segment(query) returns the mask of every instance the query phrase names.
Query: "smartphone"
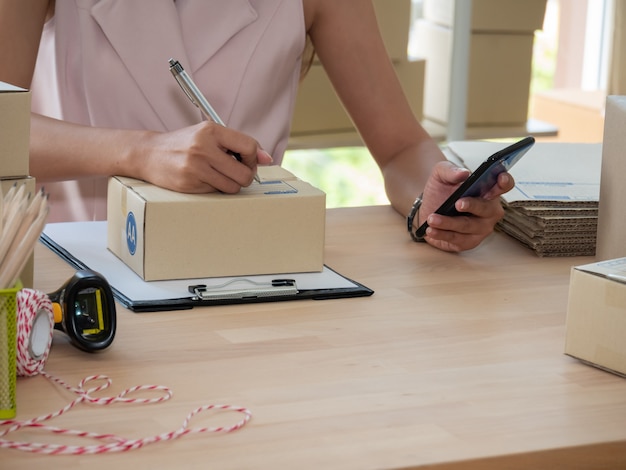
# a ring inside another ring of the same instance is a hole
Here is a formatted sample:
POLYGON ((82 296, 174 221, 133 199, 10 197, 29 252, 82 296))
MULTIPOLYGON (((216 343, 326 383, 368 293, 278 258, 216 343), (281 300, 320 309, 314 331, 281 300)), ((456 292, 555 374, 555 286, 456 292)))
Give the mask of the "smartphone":
MULTIPOLYGON (((534 137, 529 136, 499 151, 487 158, 435 212, 435 213, 447 216, 454 216, 462 214, 455 209, 455 204, 458 199, 465 197, 480 197, 485 195, 496 183, 499 174, 509 170, 534 145, 535 141, 534 137)), ((416 237, 423 237, 428 226, 426 221, 416 231, 416 237)))

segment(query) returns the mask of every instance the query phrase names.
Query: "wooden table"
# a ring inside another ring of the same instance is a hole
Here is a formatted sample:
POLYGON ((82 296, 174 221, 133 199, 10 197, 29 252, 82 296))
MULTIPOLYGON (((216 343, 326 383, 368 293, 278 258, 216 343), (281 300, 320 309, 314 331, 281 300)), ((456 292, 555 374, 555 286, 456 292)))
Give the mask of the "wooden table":
MULTIPOLYGON (((185 311, 133 314, 118 306, 118 333, 111 348, 99 354, 84 354, 68 344, 63 334, 56 334, 45 370, 75 385, 88 374, 107 374, 114 382, 107 396, 137 384, 162 384, 173 388, 172 400, 154 405, 79 406, 50 423, 59 426, 139 438, 176 430, 193 408, 212 403, 242 405, 254 413, 247 427, 230 434, 195 434, 130 452, 92 456, 40 456, 12 450, 0 450, 0 467, 8 469, 144 469, 176 468, 187 469, 331 469, 432 468, 438 469, 555 468, 626 468, 626 380, 586 365, 563 354, 570 266, 591 262, 591 258, 540 258, 503 234, 495 234, 476 250, 459 255, 445 253, 410 241, 401 217, 387 206, 328 210, 326 264, 376 291, 370 298, 290 302, 201 308, 185 311)), ((75 396, 40 376, 18 379, 18 418, 25 419, 56 411, 75 396)), ((74 270, 41 245, 36 250, 36 287, 46 292, 54 291, 74 270)), ((11 438, 79 445, 78 439, 22 431, 11 438)), ((239 417, 230 414, 200 415, 191 426, 230 425, 239 417)))

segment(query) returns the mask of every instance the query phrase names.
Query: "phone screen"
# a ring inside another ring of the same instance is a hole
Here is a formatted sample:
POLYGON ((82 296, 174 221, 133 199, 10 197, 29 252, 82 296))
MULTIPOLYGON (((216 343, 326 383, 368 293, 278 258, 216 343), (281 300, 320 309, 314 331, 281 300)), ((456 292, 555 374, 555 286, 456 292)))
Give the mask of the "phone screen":
MULTIPOLYGON (((449 216, 461 215, 455 208, 455 204, 457 200, 463 197, 480 197, 485 195, 496 183, 499 174, 508 170, 535 144, 535 140, 531 135, 495 153, 485 160, 468 178, 434 213, 449 216)), ((423 237, 428 226, 427 221, 416 230, 416 237, 423 237)))

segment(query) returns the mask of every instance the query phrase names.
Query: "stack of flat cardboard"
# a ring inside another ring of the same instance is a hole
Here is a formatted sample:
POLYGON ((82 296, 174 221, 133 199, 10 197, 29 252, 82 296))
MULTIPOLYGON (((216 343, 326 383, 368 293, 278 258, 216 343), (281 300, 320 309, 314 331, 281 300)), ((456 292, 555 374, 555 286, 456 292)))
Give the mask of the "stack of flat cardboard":
MULTIPOLYGON (((509 171, 515 179, 516 187, 502 197, 505 209, 505 218, 497 225, 501 230, 515 238, 533 250, 540 256, 572 256, 595 255, 602 149, 601 144, 547 143, 538 143, 509 171)), ((490 155, 505 147, 508 143, 466 141, 450 143, 447 150, 448 158, 473 170, 490 155)))

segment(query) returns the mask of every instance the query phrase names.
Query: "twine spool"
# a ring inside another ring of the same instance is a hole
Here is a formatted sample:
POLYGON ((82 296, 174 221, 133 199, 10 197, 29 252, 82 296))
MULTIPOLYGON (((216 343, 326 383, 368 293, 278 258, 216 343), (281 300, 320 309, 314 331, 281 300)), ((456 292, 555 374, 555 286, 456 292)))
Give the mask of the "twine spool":
POLYGON ((51 301, 47 295, 37 290, 24 288, 17 293, 17 340, 16 351, 17 359, 16 363, 17 375, 21 377, 27 377, 37 375, 41 373, 47 361, 52 342, 54 327, 54 319, 51 301))

